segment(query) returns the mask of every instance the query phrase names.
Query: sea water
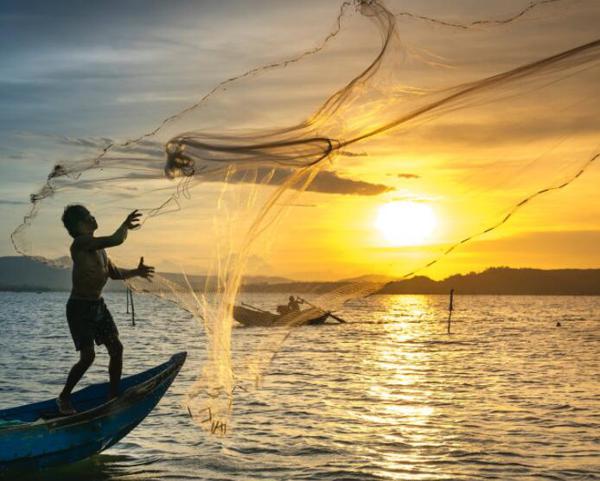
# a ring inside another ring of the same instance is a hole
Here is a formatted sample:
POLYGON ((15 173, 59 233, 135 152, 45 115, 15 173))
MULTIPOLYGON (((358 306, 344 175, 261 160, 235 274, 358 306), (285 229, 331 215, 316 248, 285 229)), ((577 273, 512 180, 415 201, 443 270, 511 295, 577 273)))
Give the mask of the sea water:
MULTIPOLYGON (((189 314, 166 302, 144 295, 135 295, 137 324, 132 327, 123 294, 106 295, 125 346, 125 376, 166 361, 176 351, 187 350, 190 356, 177 380, 151 415, 119 444, 87 461, 30 475, 30 479, 51 480, 384 480, 600 480, 600 297, 456 296, 450 336, 446 331, 448 298, 441 296, 376 296, 355 301, 338 313, 349 323, 295 328, 267 371, 261 389, 236 395, 233 425, 225 439, 208 435, 193 423, 181 401, 203 363, 205 341, 201 326, 189 314)), ((0 293, 0 409, 57 396, 76 356, 63 312, 68 293, 4 293, 0 293)), ((268 334, 268 328, 234 328, 236 357, 268 334)), ((100 347, 95 363, 80 385, 106 380, 108 356, 100 347)), ((269 310, 285 300, 287 295, 245 295, 243 300, 269 310)))

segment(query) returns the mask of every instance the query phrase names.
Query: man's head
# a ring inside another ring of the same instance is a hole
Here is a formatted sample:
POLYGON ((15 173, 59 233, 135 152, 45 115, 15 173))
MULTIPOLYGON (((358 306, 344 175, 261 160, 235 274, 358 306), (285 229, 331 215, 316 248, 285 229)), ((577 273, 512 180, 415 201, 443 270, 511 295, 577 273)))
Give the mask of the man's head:
POLYGON ((96 220, 89 211, 89 210, 82 205, 73 204, 65 207, 64 212, 62 217, 62 221, 69 234, 74 238, 81 235, 91 235, 98 227, 96 220))
POLYGON ((292 302, 295 300, 294 297, 295 296, 289 296, 289 301, 292 302))

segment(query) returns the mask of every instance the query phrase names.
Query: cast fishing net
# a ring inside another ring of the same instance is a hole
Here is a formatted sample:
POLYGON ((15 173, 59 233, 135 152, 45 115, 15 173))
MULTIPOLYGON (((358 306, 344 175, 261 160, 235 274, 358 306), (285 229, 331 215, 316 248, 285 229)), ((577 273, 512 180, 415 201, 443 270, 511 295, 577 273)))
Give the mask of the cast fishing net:
MULTIPOLYGON (((201 321, 207 340, 207 360, 186 401, 191 416, 210 432, 224 433, 238 394, 256 385, 293 327, 304 323, 315 311, 290 314, 233 362, 231 354, 236 342, 232 312, 245 277, 260 274, 279 275, 279 267, 308 277, 317 264, 342 276, 370 272, 373 265, 386 265, 386 273, 402 279, 424 271, 436 277, 451 259, 454 270, 476 267, 485 242, 468 242, 484 237, 488 243, 518 231, 553 230, 546 211, 582 227, 599 213, 598 203, 590 203, 585 213, 575 208, 584 197, 595 198, 599 174, 591 168, 599 153, 599 119, 600 41, 597 35, 600 5, 595 1, 475 2, 476 8, 450 10, 443 16, 436 15, 434 6, 422 1, 409 12, 404 2, 344 1, 329 33, 307 49, 225 80, 189 107, 163 120, 133 139, 63 138, 44 151, 56 161, 45 185, 32 196, 32 209, 11 237, 18 253, 61 265, 70 241, 58 220, 66 203, 85 203, 104 225, 118 224, 127 212, 139 207, 146 215, 144 226, 110 254, 122 265, 134 265, 140 252, 163 273, 152 281, 128 280, 129 287, 174 301, 201 321), (440 219, 434 242, 416 246, 389 246, 374 234, 370 220, 377 205, 394 201, 406 201, 429 204, 440 219), (578 189, 565 189, 576 181, 578 189)), ((335 310, 349 300, 376 292, 383 284, 369 277, 316 286, 306 297, 322 309, 335 310)))

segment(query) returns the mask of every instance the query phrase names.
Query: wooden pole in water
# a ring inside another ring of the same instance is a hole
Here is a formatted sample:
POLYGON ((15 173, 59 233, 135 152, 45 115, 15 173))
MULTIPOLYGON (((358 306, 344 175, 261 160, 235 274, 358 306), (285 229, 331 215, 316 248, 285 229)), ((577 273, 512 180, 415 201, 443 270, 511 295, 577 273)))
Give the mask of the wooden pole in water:
POLYGON ((454 289, 451 289, 450 293, 449 306, 449 314, 447 324, 447 334, 451 334, 451 319, 453 308, 453 299, 454 289))
POLYGON ((130 292, 129 287, 126 287, 126 313, 129 313, 129 296, 130 292))
POLYGON ((131 306, 131 316, 132 326, 135 326, 135 311, 134 304, 133 293, 131 289, 129 289, 130 300, 131 306))

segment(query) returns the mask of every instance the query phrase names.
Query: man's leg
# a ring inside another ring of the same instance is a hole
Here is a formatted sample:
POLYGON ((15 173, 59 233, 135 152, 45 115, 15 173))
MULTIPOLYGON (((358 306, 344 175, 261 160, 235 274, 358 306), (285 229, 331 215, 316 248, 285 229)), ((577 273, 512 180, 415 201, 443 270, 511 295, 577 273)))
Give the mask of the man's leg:
POLYGON ((70 370, 66 383, 59 397, 61 411, 73 411, 70 401, 70 396, 72 391, 88 369, 92 364, 95 358, 94 346, 91 344, 82 347, 80 351, 80 359, 70 370))
POLYGON ((109 395, 109 399, 117 397, 119 393, 119 386, 121 377, 123 360, 123 346, 117 336, 106 343, 106 347, 110 356, 109 367, 110 388, 109 395))

